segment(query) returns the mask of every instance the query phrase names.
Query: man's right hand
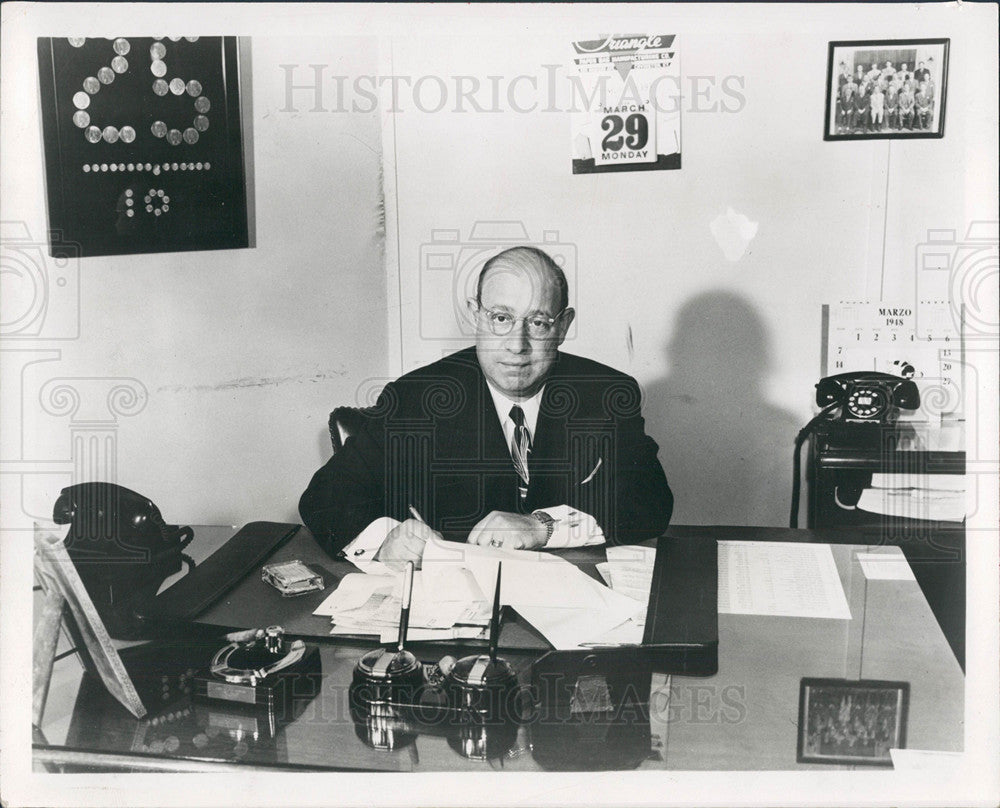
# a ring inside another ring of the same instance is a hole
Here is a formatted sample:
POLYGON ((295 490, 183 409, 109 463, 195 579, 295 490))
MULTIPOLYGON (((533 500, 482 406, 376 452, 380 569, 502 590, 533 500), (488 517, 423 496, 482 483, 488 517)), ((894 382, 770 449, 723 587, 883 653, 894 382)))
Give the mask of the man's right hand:
POLYGON ((376 560, 386 564, 394 569, 402 569, 406 561, 413 561, 418 569, 427 540, 433 537, 443 541, 442 535, 420 520, 410 518, 392 529, 376 555, 376 560))

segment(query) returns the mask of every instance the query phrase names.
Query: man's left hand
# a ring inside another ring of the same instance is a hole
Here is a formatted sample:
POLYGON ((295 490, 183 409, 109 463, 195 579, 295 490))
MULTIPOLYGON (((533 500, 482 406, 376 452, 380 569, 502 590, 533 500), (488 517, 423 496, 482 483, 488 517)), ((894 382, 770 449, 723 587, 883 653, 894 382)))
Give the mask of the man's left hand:
POLYGON ((467 540, 468 543, 483 546, 502 547, 508 549, 535 549, 543 547, 547 543, 548 531, 545 525, 533 516, 508 512, 492 511, 472 528, 467 540))

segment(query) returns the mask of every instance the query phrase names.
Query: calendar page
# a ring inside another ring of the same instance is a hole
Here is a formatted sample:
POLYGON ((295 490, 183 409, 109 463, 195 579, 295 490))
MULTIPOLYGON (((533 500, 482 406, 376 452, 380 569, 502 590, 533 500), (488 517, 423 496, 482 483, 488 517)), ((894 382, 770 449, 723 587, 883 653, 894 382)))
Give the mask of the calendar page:
POLYGON ((900 412, 900 420, 935 421, 947 416, 951 419, 963 417, 962 343, 960 325, 956 323, 951 306, 947 301, 922 301, 916 305, 863 301, 845 301, 823 306, 824 337, 823 376, 860 371, 877 371, 915 380, 920 392, 921 404, 917 410, 900 412))
POLYGON ((651 170, 681 169, 680 119, 682 98, 678 38, 676 34, 642 32, 627 34, 601 35, 594 39, 573 41, 572 77, 579 96, 574 98, 571 116, 572 170, 574 174, 651 170))

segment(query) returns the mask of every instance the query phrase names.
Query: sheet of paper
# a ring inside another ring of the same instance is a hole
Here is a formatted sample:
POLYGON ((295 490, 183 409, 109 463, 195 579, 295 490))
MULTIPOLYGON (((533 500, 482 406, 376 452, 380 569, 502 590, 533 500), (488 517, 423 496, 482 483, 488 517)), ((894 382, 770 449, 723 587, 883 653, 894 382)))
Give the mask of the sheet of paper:
POLYGON ((595 565, 596 569, 604 581, 606 585, 611 586, 610 564, 607 562, 600 562, 595 565))
POLYGON ((915 580, 913 572, 904 555, 900 553, 856 553, 855 556, 859 561, 866 579, 871 580, 915 580))
POLYGON ((655 560, 656 548, 639 545, 618 545, 606 547, 606 555, 609 562, 613 564, 619 563, 652 566, 655 560))
POLYGON ((534 606, 521 606, 516 609, 526 619, 558 650, 571 650, 604 635, 627 620, 634 609, 634 603, 623 608, 599 609, 560 608, 534 606))
MULTIPOLYGON (((429 603, 439 601, 458 601, 468 603, 488 600, 485 593, 481 590, 475 578, 467 568, 451 564, 428 564, 414 575, 414 589, 413 594, 414 602, 429 603)), ((488 599, 492 603, 492 589, 488 599)), ((402 579, 400 576, 400 588, 402 579)))
POLYGON ((380 592, 391 593, 396 585, 395 576, 388 576, 370 575, 359 573, 352 573, 343 577, 333 592, 314 610, 313 614, 323 616, 331 616, 336 612, 360 608, 374 595, 380 592))
POLYGON ((910 488, 929 489, 941 491, 966 491, 966 480, 965 475, 933 474, 923 473, 873 473, 870 487, 884 489, 897 489, 910 488))
MULTIPOLYGON (((616 593, 584 573, 574 565, 562 559, 551 557, 550 561, 541 563, 503 558, 501 592, 501 602, 516 607, 520 612, 521 606, 586 610, 624 603, 634 608, 634 601, 616 593)), ((469 558, 466 563, 482 589, 492 592, 495 585, 498 558, 469 558)))
MULTIPOLYGON (((467 604, 457 601, 422 604, 412 602, 408 625, 414 628, 449 628, 459 622, 469 622, 479 617, 481 613, 476 604, 467 604)), ((376 596, 360 608, 334 614, 333 619, 336 624, 354 625, 360 628, 367 627, 398 627, 401 608, 401 599, 388 595, 380 598, 376 596)))
POLYGON ((641 644, 645 626, 645 615, 636 615, 608 631, 583 643, 583 645, 593 647, 623 645, 636 645, 641 644))
POLYGON ((745 541, 719 541, 719 613, 841 619, 850 619, 851 616, 830 546, 825 544, 810 544, 745 541))
MULTIPOLYGON (((489 607, 469 570, 446 564, 440 569, 415 572, 409 624, 411 628, 444 629, 459 623, 485 625, 489 619, 489 607)), ((402 573, 385 576, 357 573, 352 573, 343 578, 336 589, 314 610, 314 614, 331 617, 336 625, 351 629, 351 633, 378 634, 382 628, 397 629, 402 602, 402 573)))
POLYGON ((899 517, 940 521, 962 521, 966 515, 966 498, 964 490, 958 491, 905 488, 892 489, 868 488, 862 492, 857 504, 859 509, 873 513, 899 517))
POLYGON ((379 630, 366 629, 360 632, 357 627, 350 626, 332 625, 330 631, 330 636, 377 636, 379 630))
MULTIPOLYGON (((548 562, 559 563, 562 559, 542 552, 488 547, 482 547, 461 542, 450 542, 433 538, 426 543, 422 557, 423 567, 436 563, 450 563, 463 566, 468 559, 491 559, 548 562)), ((492 596, 492 586, 489 590, 492 596)))
POLYGON ((894 769, 904 771, 950 771, 956 769, 961 765, 962 753, 956 752, 938 751, 911 749, 898 749, 894 748, 889 750, 894 769))
MULTIPOLYGON (((407 634, 407 643, 414 642, 446 642, 458 639, 488 639, 488 628, 484 626, 456 626, 450 628, 442 629, 433 629, 409 628, 407 634)), ((383 630, 380 635, 380 643, 394 642, 399 635, 391 630, 383 630)))
POLYGON ((606 549, 612 589, 644 604, 648 603, 656 551, 655 547, 633 546, 613 546, 606 549))
POLYGON ((644 604, 648 603, 652 582, 652 567, 647 568, 634 565, 617 565, 611 567, 610 573, 611 577, 611 586, 614 591, 629 597, 644 604))

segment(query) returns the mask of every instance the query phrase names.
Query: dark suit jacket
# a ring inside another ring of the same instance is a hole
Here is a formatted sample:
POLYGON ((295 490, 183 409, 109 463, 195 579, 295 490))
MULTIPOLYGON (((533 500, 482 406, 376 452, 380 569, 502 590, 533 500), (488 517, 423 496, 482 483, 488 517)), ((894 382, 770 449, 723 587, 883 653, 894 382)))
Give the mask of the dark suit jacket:
POLYGON ((405 521, 411 504, 431 526, 450 540, 464 541, 475 524, 491 511, 526 512, 565 503, 595 517, 609 543, 633 543, 660 535, 668 525, 674 500, 657 457, 657 444, 644 432, 640 391, 634 379, 599 363, 561 352, 545 385, 529 461, 530 483, 526 500, 519 498, 518 480, 495 407, 473 347, 407 374, 385 387, 365 428, 355 435, 314 475, 298 506, 304 523, 330 554, 336 553, 375 519, 386 515, 405 521))

